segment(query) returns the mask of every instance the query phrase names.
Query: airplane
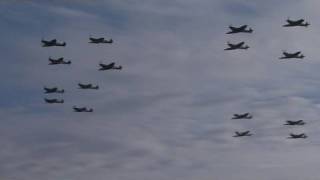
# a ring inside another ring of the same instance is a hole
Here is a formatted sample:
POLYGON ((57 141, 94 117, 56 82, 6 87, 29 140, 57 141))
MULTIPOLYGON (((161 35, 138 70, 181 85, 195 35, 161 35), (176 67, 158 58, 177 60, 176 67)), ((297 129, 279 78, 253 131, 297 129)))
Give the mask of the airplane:
POLYGON ((65 42, 59 43, 58 43, 56 39, 48 40, 41 39, 43 40, 41 40, 42 43, 42 47, 46 47, 59 46, 66 46, 66 43, 65 42))
POLYGON ((246 50, 250 47, 248 45, 244 46, 245 42, 241 42, 236 44, 233 44, 229 42, 227 44, 229 47, 223 50, 229 50, 244 49, 246 50))
POLYGON ((82 89, 97 89, 95 90, 99 89, 99 86, 98 85, 94 86, 91 84, 84 84, 78 83, 79 88, 82 89))
POLYGON ((74 106, 73 105, 74 112, 93 112, 93 109, 92 108, 88 109, 85 107, 80 107, 82 108, 74 106))
POLYGON ((106 40, 105 38, 93 38, 91 37, 89 38, 90 42, 88 43, 96 43, 94 44, 105 43, 112 44, 113 43, 113 39, 106 40))
POLYGON ((253 135, 249 133, 251 132, 249 131, 240 132, 236 131, 234 136, 232 137, 240 137, 247 136, 251 136, 253 135))
POLYGON ((292 59, 293 58, 302 59, 305 57, 302 53, 301 55, 301 51, 300 51, 293 53, 289 53, 285 51, 283 51, 283 55, 285 56, 278 58, 281 59, 292 59))
POLYGON ((245 113, 243 114, 234 114, 232 118, 233 119, 252 119, 253 116, 249 113, 245 113))
POLYGON ((282 26, 285 27, 290 27, 301 26, 308 27, 310 24, 303 19, 295 20, 290 20, 289 18, 285 21, 288 23, 282 26), (303 23, 304 22, 306 23, 303 23))
POLYGON ((286 124, 283 125, 305 125, 305 122, 302 120, 294 121, 288 120, 287 119, 286 124))
POLYGON ((107 64, 100 63, 99 66, 100 64, 100 70, 99 68, 100 71, 105 70, 115 69, 120 70, 122 69, 122 66, 115 66, 115 62, 111 62, 113 63, 107 64))
POLYGON ((299 134, 295 134, 291 133, 290 135, 291 136, 286 138, 293 139, 305 138, 309 137, 307 136, 303 133, 299 134))
POLYGON ((46 94, 51 93, 64 93, 64 89, 58 90, 58 88, 56 87, 51 88, 45 87, 44 88, 46 94))
POLYGON ((50 99, 44 98, 45 102, 49 104, 60 103, 64 103, 64 101, 62 98, 61 100, 55 99, 50 99))
POLYGON ((62 57, 57 59, 53 59, 50 57, 49 56, 49 61, 50 61, 49 65, 53 65, 64 64, 71 64, 71 61, 64 61, 64 58, 62 57))
POLYGON ((252 33, 253 31, 251 28, 247 29, 247 27, 249 26, 245 25, 238 27, 234 27, 231 25, 230 24, 229 29, 232 30, 226 33, 227 34, 243 33, 252 33))

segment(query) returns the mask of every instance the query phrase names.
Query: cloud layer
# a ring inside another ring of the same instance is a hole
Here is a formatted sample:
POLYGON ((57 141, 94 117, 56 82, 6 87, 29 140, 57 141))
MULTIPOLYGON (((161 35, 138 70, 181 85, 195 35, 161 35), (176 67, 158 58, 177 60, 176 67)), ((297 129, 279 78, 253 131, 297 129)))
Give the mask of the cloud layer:
POLYGON ((316 155, 320 143, 318 130, 320 113, 318 62, 317 58, 320 26, 316 19, 318 12, 315 0, 299 1, 264 1, 222 0, 208 1, 180 0, 170 1, 142 0, 138 2, 109 0, 104 2, 96 1, 71 3, 67 1, 17 2, 4 2, 0 3, 2 41, 1 45, 3 59, 2 64, 0 113, 2 118, 0 122, 0 178, 13 180, 46 179, 91 180, 114 179, 130 180, 151 179, 157 180, 170 179, 229 179, 246 180, 263 179, 315 179, 320 175, 316 168, 320 160, 316 155), (61 86, 67 93, 57 96, 65 99, 65 105, 44 105, 42 88, 44 86, 61 86), (234 35, 225 35, 229 24, 237 25, 248 24, 254 29, 254 34, 234 35), (307 57, 302 61, 279 61, 282 50, 293 51, 301 50, 307 57), (305 18, 312 24, 309 28, 281 28, 287 17, 294 19, 305 18), (41 48, 40 43, 41 38, 54 38, 68 42, 65 48, 41 48), (223 51, 227 41, 234 42, 245 41, 251 48, 246 51, 228 52, 223 51), (121 72, 97 72, 99 62, 116 62, 124 67, 121 72), (71 66, 47 66, 49 57, 64 57, 73 61, 71 66), (95 45, 87 43, 89 36, 112 38, 116 41, 111 45, 95 45), (82 91, 76 88, 78 82, 99 84, 99 91, 82 91), (251 120, 230 120, 232 113, 251 112, 255 117, 251 120), (307 122, 306 126, 290 128, 282 125, 288 119, 294 120, 303 119, 307 122), (96 112, 84 114, 71 112, 73 105, 93 107, 96 112), (254 136, 247 138, 231 138, 235 130, 251 130, 254 136), (285 138, 292 132, 304 132, 310 137, 304 140, 289 140, 285 138))

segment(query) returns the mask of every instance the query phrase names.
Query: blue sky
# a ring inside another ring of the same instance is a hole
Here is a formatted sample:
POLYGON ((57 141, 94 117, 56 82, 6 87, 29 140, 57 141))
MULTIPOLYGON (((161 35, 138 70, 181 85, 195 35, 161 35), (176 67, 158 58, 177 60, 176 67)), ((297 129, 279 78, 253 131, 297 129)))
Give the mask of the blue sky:
POLYGON ((112 179, 133 180, 150 179, 157 180, 172 179, 197 180, 220 179, 238 180, 273 179, 277 180, 298 179, 312 180, 319 177, 318 167, 320 160, 316 154, 319 150, 319 122, 320 112, 318 47, 320 43, 319 33, 320 25, 317 21, 319 2, 314 0, 276 1, 214 0, 185 0, 91 1, 62 1, 34 1, 14 2, 4 1, 0 3, 2 66, 0 79, 2 83, 0 109, 0 179, 21 180, 45 179, 50 180, 93 180, 112 179), (58 86, 65 89, 65 94, 55 96, 66 101, 61 105, 48 105, 43 102, 43 86, 58 86), (282 50, 293 51, 301 50, 307 57, 302 61, 279 61, 282 50), (237 26, 248 23, 254 30, 254 34, 225 35, 230 24, 237 26), (307 28, 281 28, 288 16, 293 19, 304 18, 312 24, 307 28), (246 51, 223 52, 227 41, 234 42, 245 41, 251 48, 246 51), (56 38, 67 43, 67 47, 42 48, 40 44, 41 38, 56 38), (103 72, 97 71, 99 62, 106 63, 114 61, 124 67, 123 71, 103 72), (48 56, 63 57, 72 61, 71 66, 48 66, 48 56), (96 45, 87 43, 90 36, 113 38, 115 43, 111 45, 96 45), (96 91, 82 91, 77 88, 78 82, 98 84, 101 88, 96 91), (233 113, 252 112, 254 119, 237 121, 230 120, 233 113), (288 120, 304 119, 307 123, 304 127, 285 127, 281 124, 288 120), (72 105, 93 107, 96 112, 84 114, 72 112, 72 105), (305 132, 310 138, 303 140, 289 140, 285 138, 291 133, 305 132), (254 136, 247 138, 233 138, 233 133, 238 130, 251 130, 254 136))

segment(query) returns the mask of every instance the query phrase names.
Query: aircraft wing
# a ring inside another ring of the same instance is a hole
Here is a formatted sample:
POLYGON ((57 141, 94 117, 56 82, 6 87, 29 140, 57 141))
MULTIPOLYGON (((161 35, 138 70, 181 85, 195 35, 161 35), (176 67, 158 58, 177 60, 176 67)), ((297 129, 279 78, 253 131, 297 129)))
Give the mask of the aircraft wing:
POLYGON ((245 30, 247 27, 247 25, 244 25, 238 28, 240 30, 245 30))
POLYGON ((104 64, 100 63, 99 65, 103 68, 109 68, 114 66, 115 64, 113 61, 112 63, 105 65, 107 64, 104 64))
POLYGON ((241 115, 245 117, 249 115, 249 113, 244 113, 245 114, 241 115))
POLYGON ((230 25, 229 28, 230 30, 235 31, 237 30, 237 28, 230 25))
POLYGON ((231 48, 235 47, 237 45, 232 44, 229 42, 227 42, 227 45, 231 48))
POLYGON ((55 87, 53 88, 43 88, 47 91, 57 91, 59 89, 55 87))
POLYGON ((298 56, 301 52, 302 51, 299 51, 293 54, 294 56, 298 56))
POLYGON ((285 51, 283 51, 283 55, 286 56, 290 56, 290 54, 285 51))
POLYGON ((300 24, 304 22, 304 19, 299 19, 301 20, 297 20, 296 23, 300 24))
POLYGON ((234 46, 240 47, 244 45, 244 42, 241 42, 237 44, 234 46))

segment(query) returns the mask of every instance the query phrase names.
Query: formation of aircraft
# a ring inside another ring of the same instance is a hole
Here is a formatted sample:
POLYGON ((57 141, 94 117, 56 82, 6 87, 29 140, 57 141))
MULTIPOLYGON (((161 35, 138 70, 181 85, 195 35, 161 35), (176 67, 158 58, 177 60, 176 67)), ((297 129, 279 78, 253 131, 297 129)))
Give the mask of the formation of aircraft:
MULTIPOLYGON (((58 42, 56 39, 48 40, 41 39, 42 47, 46 47, 61 46, 63 47, 66 46, 66 42, 58 42)), ((121 70, 123 66, 117 66, 116 67, 115 62, 110 62, 112 63, 106 64, 100 63, 99 66, 100 66, 99 70, 101 71, 108 70, 121 70)), ((90 36, 89 38, 90 42, 88 43, 101 44, 111 44, 113 43, 113 39, 106 39, 102 37, 100 38, 95 38, 90 36)), ((67 64, 71 64, 71 61, 65 61, 63 57, 55 59, 50 57, 49 58, 49 65, 67 64)), ((45 94, 56 93, 64 93, 64 89, 58 89, 58 87, 54 87, 48 88, 50 87, 44 87, 45 94)), ((64 99, 49 98, 44 98, 44 101, 49 104, 64 104, 64 99)), ((97 85, 88 84, 78 83, 79 88, 82 89, 95 89, 95 90, 99 89, 99 86, 97 85)), ((72 107, 74 111, 75 112, 93 112, 93 108, 81 107, 74 106, 72 107)))
POLYGON ((227 42, 227 44, 229 47, 223 50, 234 50, 239 49, 246 50, 250 47, 249 46, 244 44, 246 43, 242 41, 242 42, 234 44, 233 44, 229 42, 227 42))
POLYGON ((93 109, 91 108, 89 109, 85 107, 79 107, 73 106, 74 112, 93 112, 93 109))
POLYGON ((233 119, 252 119, 253 116, 249 113, 245 113, 243 114, 234 114, 232 118, 233 119))
POLYGON ((46 87, 45 87, 44 88, 46 94, 53 93, 64 93, 64 89, 59 90, 57 87, 50 88, 46 87))
POLYGON ((59 46, 64 46, 62 47, 66 46, 66 42, 62 42, 60 43, 56 41, 58 40, 54 39, 50 40, 46 40, 42 39, 41 41, 42 43, 42 47, 46 47, 59 46))
POLYGON ((303 19, 295 20, 290 20, 289 18, 285 21, 288 23, 282 26, 285 27, 294 27, 299 26, 308 27, 310 24, 303 19))
POLYGON ((249 133, 251 132, 249 131, 240 132, 236 131, 234 136, 232 137, 242 137, 247 136, 251 136, 253 135, 249 133))
POLYGON ((286 138, 293 139, 297 139, 304 138, 304 139, 308 137, 307 135, 304 134, 306 133, 296 134, 291 133, 290 135, 289 133, 290 136, 286 138))
POLYGON ((283 125, 292 125, 290 126, 299 125, 305 125, 305 122, 303 120, 299 120, 295 121, 288 120, 287 119, 286 124, 283 125))
POLYGON ((251 28, 247 29, 248 25, 243 25, 239 27, 235 27, 231 25, 230 24, 229 29, 232 30, 226 33, 227 34, 243 33, 252 33, 253 31, 251 28))
POLYGON ((285 56, 278 58, 281 59, 290 59, 294 58, 299 59, 303 59, 305 56, 300 52, 302 51, 300 51, 293 53, 289 53, 285 51, 283 51, 283 55, 285 56))
POLYGON ((97 44, 102 43, 112 44, 113 43, 113 39, 106 40, 106 39, 102 37, 103 38, 93 38, 91 37, 89 38, 90 42, 88 43, 93 43, 97 44))
POLYGON ((101 63, 99 64, 100 68, 99 70, 102 71, 106 70, 110 70, 114 69, 117 70, 121 70, 122 68, 122 66, 115 66, 115 62, 113 62, 109 64, 105 64, 101 63))
POLYGON ((71 64, 71 61, 64 61, 64 58, 63 57, 56 59, 52 59, 54 58, 49 57, 48 61, 49 59, 49 65, 53 65, 64 64, 71 64))
POLYGON ((63 99, 59 100, 54 98, 55 99, 52 99, 44 98, 45 102, 49 104, 56 104, 54 103, 59 104, 60 102, 60 104, 64 103, 64 100, 63 99))
POLYGON ((99 86, 98 85, 94 86, 91 84, 86 84, 78 83, 79 88, 82 89, 95 89, 95 90, 99 89, 99 86))

